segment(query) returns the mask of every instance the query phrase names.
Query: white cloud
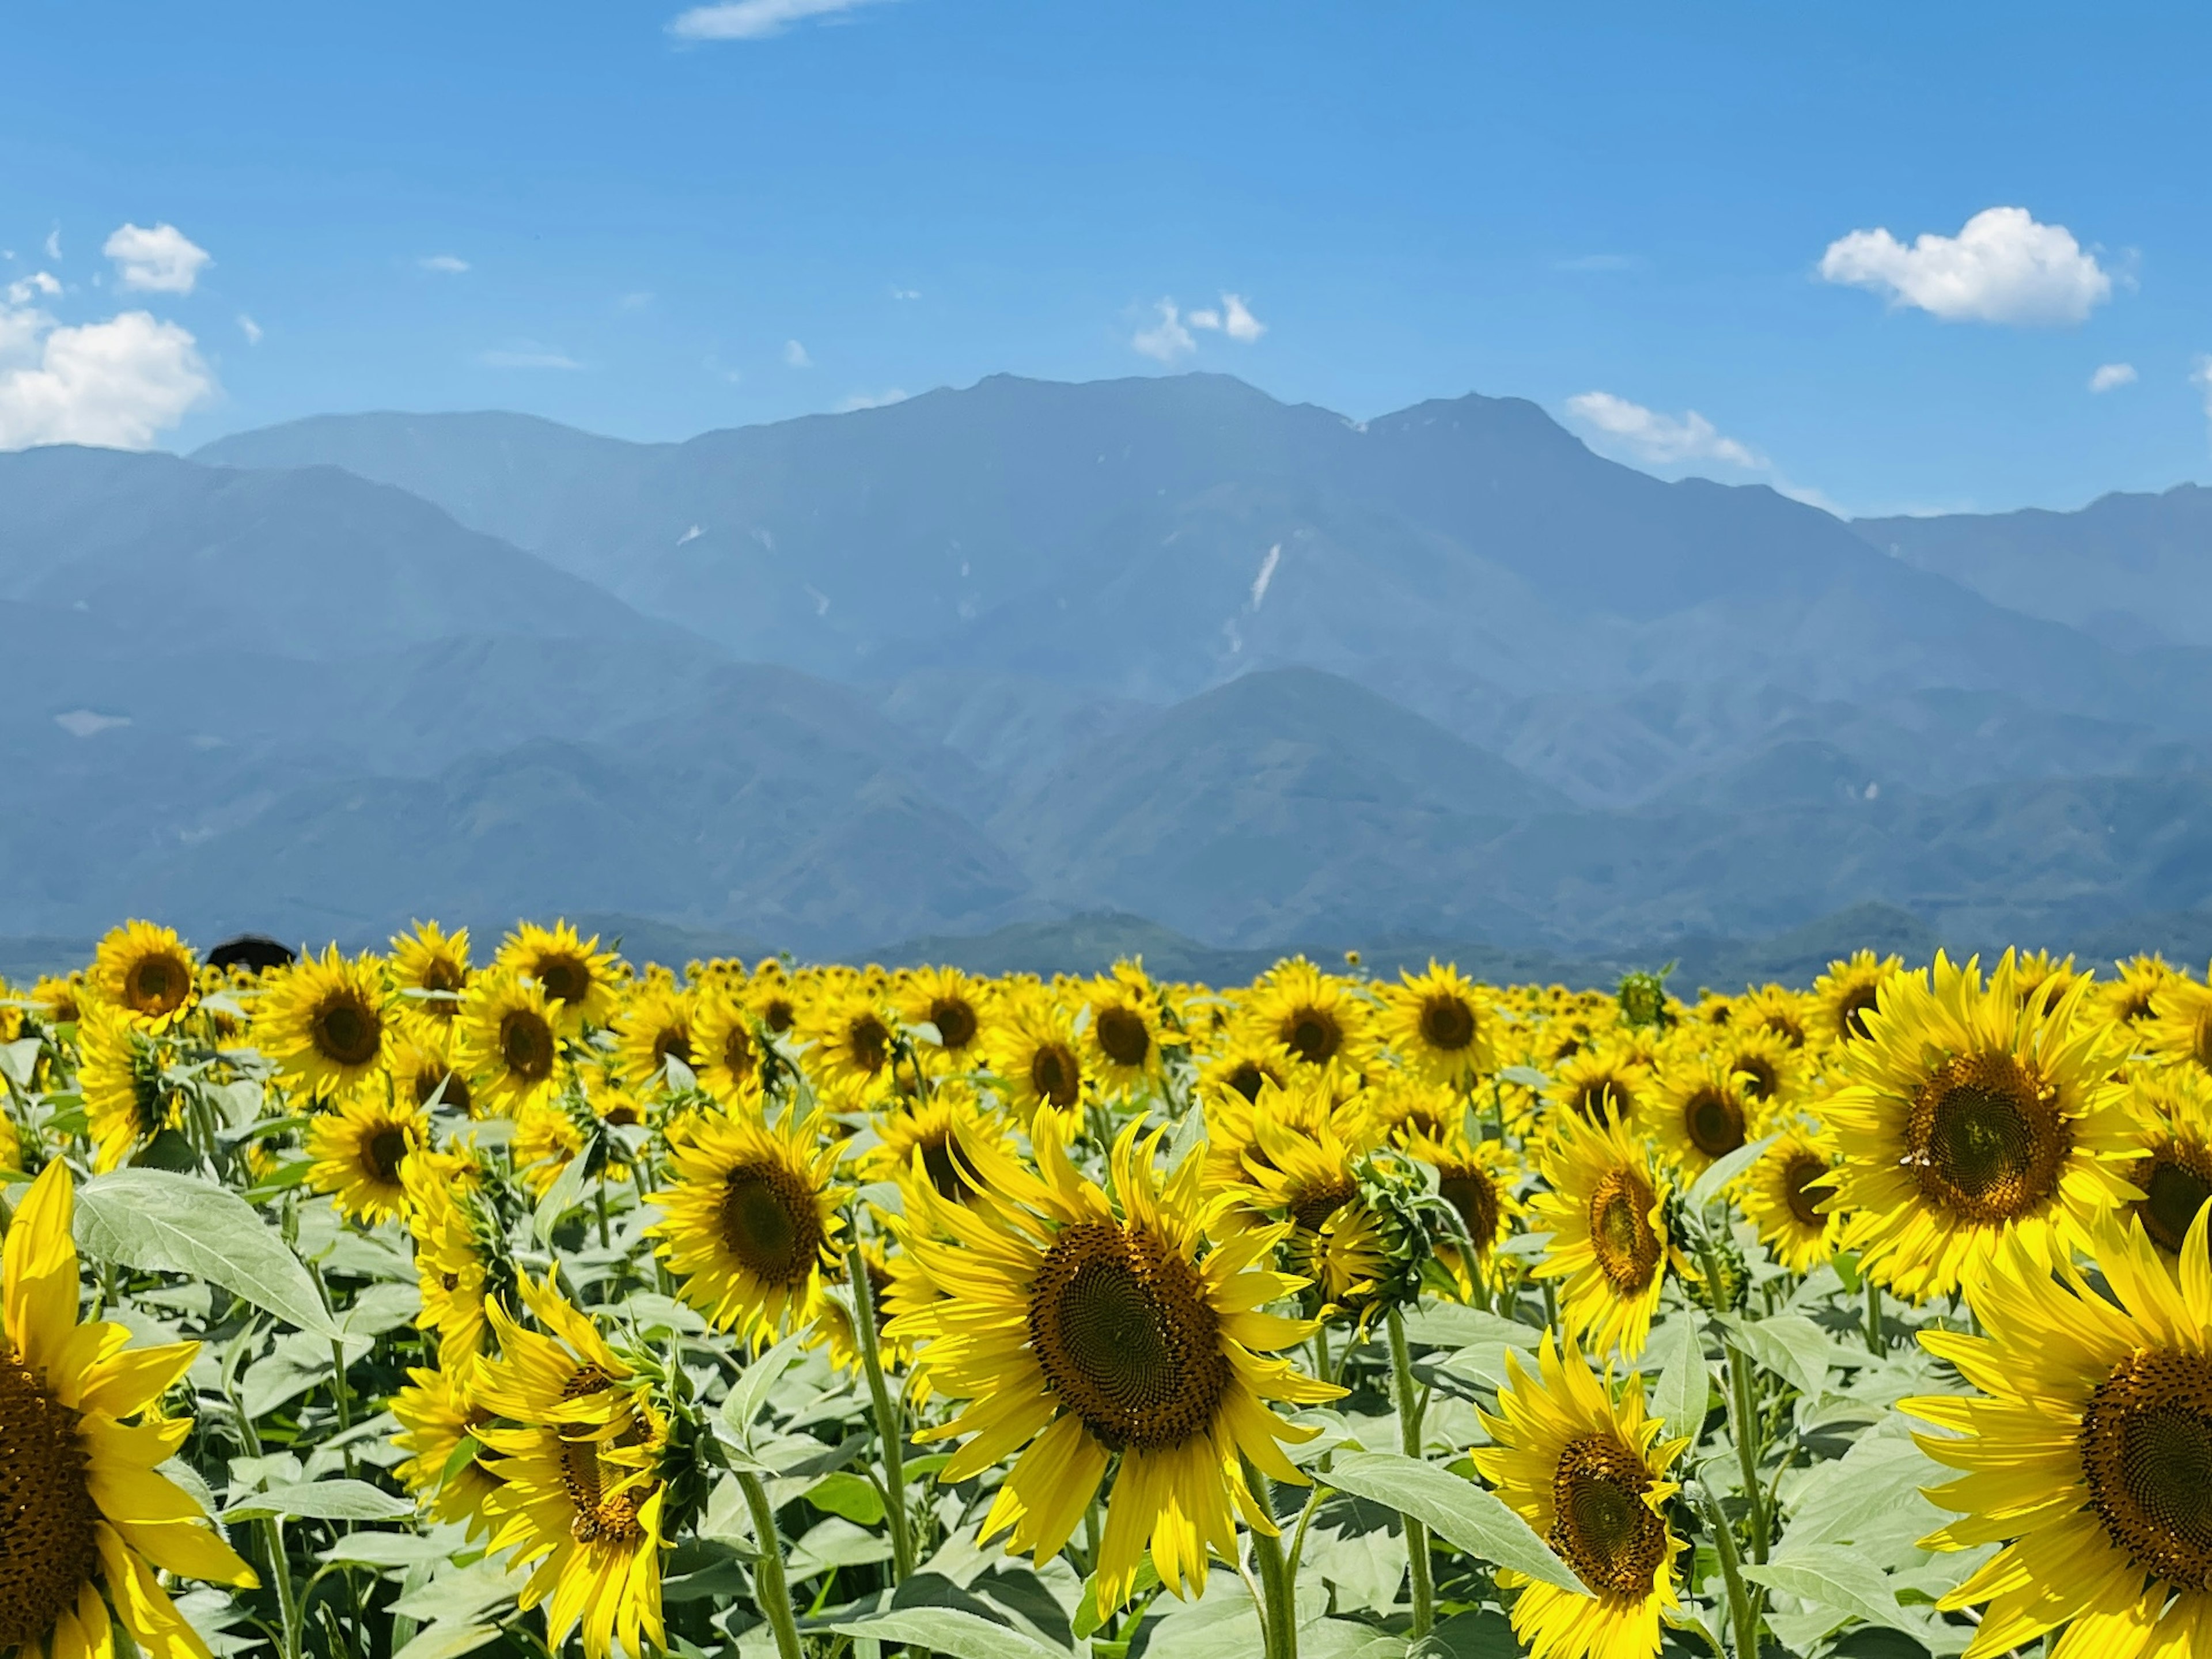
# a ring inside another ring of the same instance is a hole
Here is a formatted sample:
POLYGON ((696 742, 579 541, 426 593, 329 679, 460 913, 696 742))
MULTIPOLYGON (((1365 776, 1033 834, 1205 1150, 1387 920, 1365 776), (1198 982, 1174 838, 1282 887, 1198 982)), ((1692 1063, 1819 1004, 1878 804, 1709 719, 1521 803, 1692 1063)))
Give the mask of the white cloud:
POLYGON ((450 253, 436 253, 418 258, 416 263, 419 269, 432 273, 446 275, 456 275, 466 273, 472 268, 469 261, 450 253))
POLYGON ((681 13, 668 24, 668 33, 680 40, 702 41, 765 39, 785 33, 793 24, 811 19, 830 20, 880 0, 725 0, 721 3, 696 6, 681 13))
POLYGON ((619 295, 616 302, 617 309, 624 312, 636 312, 651 308, 656 296, 652 291, 638 290, 619 295))
POLYGON ((108 237, 102 252, 116 264, 120 285, 127 289, 185 295, 193 292, 199 271, 210 262, 210 256, 172 225, 164 222, 149 228, 126 222, 108 237))
POLYGON ((782 352, 782 360, 787 366, 794 369, 807 369, 815 366, 804 344, 793 337, 785 343, 782 352))
POLYGON ((892 388, 878 393, 854 392, 840 400, 835 406, 836 412, 850 412, 885 407, 905 400, 909 395, 901 389, 892 388))
POLYGON ((1662 465, 1696 461, 1714 461, 1749 471, 1766 471, 1766 461, 1747 446, 1718 432, 1708 419, 1693 410, 1677 416, 1663 414, 1606 392, 1594 391, 1568 398, 1565 406, 1575 417, 1618 441, 1642 461, 1662 465))
POLYGON ((44 242, 44 246, 47 258, 58 263, 63 258, 60 232, 57 224, 49 233, 44 242))
POLYGON ((1131 339, 1135 350, 1164 363, 1172 363, 1196 350, 1195 342, 1181 315, 1178 307, 1170 300, 1162 299, 1156 303, 1156 319, 1152 326, 1139 330, 1131 339))
POLYGON ((251 346, 258 346, 264 337, 264 331, 249 314, 240 313, 237 318, 237 325, 251 346))
POLYGON ((895 286, 890 289, 890 297, 896 301, 912 301, 921 299, 921 290, 895 286))
POLYGON ((64 327, 44 311, 13 304, 0 309, 0 449, 15 449, 44 444, 76 443, 119 448, 145 448, 216 388, 187 330, 141 311, 125 312, 105 321, 64 327))
POLYGON ((2024 325, 2078 324, 2112 295, 2112 277, 2064 227, 2039 223, 2021 207, 1994 207, 1974 215, 1954 238, 1924 233, 1908 248, 1884 228, 1853 231, 1827 246, 1818 270, 1824 280, 1887 293, 1893 305, 1915 307, 1946 321, 1975 321, 2024 325))
POLYGON ((63 290, 60 282, 46 271, 40 270, 9 283, 5 290, 8 303, 18 307, 28 305, 40 296, 50 297, 60 295, 63 290))
POLYGON ((1219 309, 1210 307, 1191 310, 1183 319, 1190 327, 1224 332, 1231 339, 1247 344, 1255 343, 1266 332, 1268 326, 1255 318, 1241 295, 1224 293, 1219 309))
POLYGON ((2088 381, 2088 389, 2094 393, 2102 393, 2135 382, 2138 377, 2136 369, 2129 363, 2109 363, 2098 367, 2088 381))
POLYGON ((559 349, 525 341, 506 349, 489 349, 480 353, 477 360, 483 366, 498 368, 526 369, 579 370, 584 366, 559 349))

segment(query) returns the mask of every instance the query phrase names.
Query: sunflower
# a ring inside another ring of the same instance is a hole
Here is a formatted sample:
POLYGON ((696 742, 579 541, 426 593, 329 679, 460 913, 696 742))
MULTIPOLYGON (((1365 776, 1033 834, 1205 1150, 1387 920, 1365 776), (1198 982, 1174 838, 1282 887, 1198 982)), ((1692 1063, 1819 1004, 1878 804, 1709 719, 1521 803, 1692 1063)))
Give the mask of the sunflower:
POLYGON ((820 1087, 865 1101, 894 1085, 897 1020, 867 987, 856 983, 829 993, 802 1008, 796 1029, 809 1044, 810 1074, 820 1087))
POLYGON ((417 1026, 416 1035, 403 1035, 395 1045, 390 1066, 396 1097, 428 1112, 435 1107, 474 1115, 474 1101, 465 1076, 452 1064, 447 1047, 451 1031, 442 1029, 431 1042, 417 1026))
POLYGON ((465 927, 447 934, 434 922, 416 922, 411 931, 394 936, 390 942, 389 971, 398 994, 398 1010, 402 1024, 410 1028, 426 1046, 447 1046, 459 1013, 460 997, 471 980, 469 930, 465 927))
POLYGON ((1010 1129, 1001 1115, 982 1109, 971 1087, 956 1079, 939 1083, 928 1095, 876 1114, 873 1122, 880 1143, 866 1155, 858 1170, 864 1182, 902 1182, 920 1176, 948 1201, 964 1202, 979 1190, 972 1171, 962 1162, 957 1147, 960 1141, 1004 1145, 1010 1138, 1010 1129))
POLYGON ((33 986, 30 998, 43 1023, 50 1028, 78 1024, 88 989, 82 974, 64 976, 44 975, 33 986))
POLYGON ((773 1127, 757 1112, 710 1114, 693 1121, 684 1139, 670 1146, 675 1185, 653 1196, 664 1218, 648 1230, 659 1255, 682 1280, 681 1295, 718 1327, 765 1343, 810 1322, 820 1307, 825 1276, 839 1261, 845 1221, 840 1212, 845 1194, 830 1182, 841 1150, 824 1133, 826 1117, 819 1111, 802 1120, 789 1111, 773 1127))
POLYGON ((1137 963, 1117 962, 1111 972, 1079 988, 1089 1015, 1083 1031, 1083 1049, 1088 1069, 1105 1093, 1120 1097, 1139 1093, 1155 1086, 1159 1078, 1166 1038, 1158 992, 1137 963))
POLYGON ((564 920, 550 929, 525 922, 505 938, 495 959, 495 968, 538 983, 564 1032, 574 1034, 585 1027, 606 1024, 616 1006, 621 969, 615 952, 599 950, 598 936, 585 939, 564 920))
POLYGON ((1368 1112, 1389 1136, 1403 1132, 1445 1139, 1462 1132, 1468 1107, 1465 1098, 1446 1085, 1431 1083, 1403 1072, 1385 1074, 1358 1095, 1368 1112))
POLYGON ((1301 956, 1280 963, 1258 981, 1246 995, 1238 1021, 1247 1041, 1285 1049, 1295 1060, 1312 1066, 1338 1066, 1355 1075, 1369 1067, 1377 1053, 1373 1005, 1369 994, 1343 979, 1324 973, 1301 956))
POLYGON ((277 1064, 281 1073, 316 1100, 343 1099, 382 1073, 392 1049, 394 1032, 391 994, 379 963, 368 955, 348 962, 332 945, 320 958, 307 955, 275 976, 257 1001, 253 1028, 255 1046, 277 1064))
POLYGON ((402 1177, 406 1163, 425 1146, 424 1123, 418 1107, 393 1099, 356 1098, 315 1116, 308 1128, 307 1152, 314 1161, 307 1176, 314 1191, 331 1194, 341 1214, 371 1225, 398 1213, 407 1200, 407 1190, 402 1177))
POLYGON ((1379 1024, 1383 1039, 1419 1075, 1440 1085, 1464 1089, 1496 1067, 1492 1016, 1485 993, 1453 967, 1438 965, 1432 958, 1426 971, 1418 975, 1401 970, 1402 984, 1377 989, 1384 1007, 1379 1024))
POLYGON ((165 1078, 165 1056, 157 1042, 103 1003, 88 1004, 79 1026, 80 1060, 77 1079, 94 1148, 94 1171, 100 1174, 115 1169, 163 1129, 182 1122, 182 1096, 165 1078))
POLYGON ((901 975, 893 993, 898 1015, 909 1025, 930 1025, 938 1034, 937 1044, 927 1051, 944 1066, 955 1071, 972 1070, 981 1060, 988 998, 987 984, 951 967, 925 967, 901 975))
POLYGON ((1256 1100, 1264 1085, 1271 1083, 1279 1088, 1287 1086, 1297 1066, 1291 1055, 1277 1045, 1236 1042, 1205 1058, 1200 1071, 1200 1095, 1209 1101, 1232 1091, 1249 1103, 1256 1100))
POLYGON ((131 1350, 126 1327, 112 1323, 77 1324, 80 1269, 71 1235, 75 1188, 68 1168, 58 1159, 31 1185, 0 1245, 0 1650, 22 1659, 80 1659, 116 1652, 115 1621, 149 1659, 208 1659, 208 1646, 173 1606, 155 1571, 247 1589, 258 1583, 253 1571, 204 1521, 198 1502, 159 1471, 190 1434, 191 1420, 161 1414, 161 1398, 184 1376, 201 1346, 194 1341, 131 1350))
POLYGON ((1620 1046, 1581 1048, 1559 1066, 1546 1093, 1554 1120, 1572 1117, 1587 1123, 1634 1121, 1652 1083, 1650 1070, 1620 1046))
POLYGON ((1474 1259, 1470 1262, 1457 1243, 1439 1243, 1436 1255, 1464 1297, 1472 1294, 1476 1278, 1495 1264, 1494 1249, 1508 1235, 1524 1208, 1513 1194, 1520 1172, 1512 1152, 1499 1140, 1471 1141, 1462 1133, 1434 1135, 1413 1130, 1401 1133, 1400 1142, 1407 1154, 1435 1172, 1438 1195, 1451 1205, 1474 1245, 1474 1259))
POLYGON ((2051 1008, 2018 994, 2010 951, 1985 985, 1976 961, 1961 967, 1939 951, 1932 970, 1898 975, 1868 1020, 1871 1036, 1843 1049, 1844 1086, 1824 1105, 1828 1127, 1846 1155, 1827 1207, 1853 1212, 1843 1243, 1862 1253, 1866 1271, 1910 1300, 1950 1292, 2004 1234, 2016 1232, 2045 1258, 2057 1260, 2081 1242, 2089 1217, 2131 1196, 2114 1158, 2130 1151, 2130 1120, 2123 1101, 2105 1087, 2114 1049, 2106 1024, 2075 1017, 2091 982, 2080 981, 2051 1008))
POLYGON ((410 1454, 394 1471, 410 1491, 428 1502, 430 1516, 439 1522, 464 1523, 471 1541, 489 1528, 484 1506, 499 1483, 472 1455, 455 1466, 456 1455, 488 1418, 468 1404, 449 1373, 441 1370, 414 1368, 408 1371, 410 1381, 387 1403, 402 1430, 392 1440, 395 1448, 410 1454))
POLYGON ((1807 1055, 1771 1027, 1745 1025, 1717 1035, 1706 1050, 1723 1068, 1742 1079, 1745 1092, 1762 1107, 1793 1103, 1803 1090, 1807 1055))
POLYGON ((1739 1000, 1732 1025, 1770 1031, 1783 1038, 1793 1048, 1805 1048, 1813 1030, 1815 1009, 1810 996, 1778 984, 1770 984, 1747 993, 1739 1000))
POLYGON ((1642 1351, 1664 1284, 1668 1249, 1663 1212, 1670 1188, 1623 1122, 1589 1123, 1572 1113, 1562 1113, 1542 1159, 1542 1172, 1550 1189, 1531 1200, 1537 1224, 1553 1231, 1552 1245, 1534 1272, 1536 1278, 1565 1279, 1561 1316, 1572 1333, 1600 1353, 1617 1346, 1631 1358, 1642 1351))
POLYGON ((23 996, 9 984, 3 976, 0 976, 0 1043, 13 1042, 22 1035, 25 1011, 23 996))
POLYGON ((668 1062, 672 1059, 688 1068, 694 1063, 696 1012, 692 999, 664 975, 651 975, 626 1000, 617 1018, 617 1069, 623 1081, 638 1091, 648 1089, 666 1079, 668 1062))
POLYGON ((1881 990, 1890 978, 1902 970, 1902 959, 1894 954, 1878 960, 1871 950, 1861 950, 1848 958, 1832 960, 1826 973, 1815 979, 1812 992, 1819 1033, 1832 1043, 1845 1042, 1868 1036, 1866 1016, 1878 1006, 1881 990))
POLYGON ((1832 1161, 1822 1141, 1805 1128, 1794 1128, 1784 1133, 1740 1178, 1737 1194, 1744 1214, 1775 1259, 1790 1272, 1801 1275, 1834 1256, 1840 1246, 1843 1222, 1841 1214, 1824 1212, 1832 1161))
MULTIPOLYGON (((1259 1176, 1274 1168, 1261 1142, 1262 1129, 1304 1146, 1309 1176, 1336 1157, 1345 1160, 1375 1146, 1381 1137, 1382 1125, 1370 1116, 1365 1093, 1346 1097, 1339 1093, 1333 1075, 1299 1066, 1285 1085, 1265 1079, 1251 1101, 1237 1090, 1214 1085, 1202 1096, 1206 1121, 1202 1155, 1209 1196, 1233 1193, 1240 1206, 1267 1207, 1270 1194, 1259 1185, 1259 1176)), ((1275 1207, 1290 1209, 1296 1201, 1287 1184, 1279 1183, 1272 1191, 1275 1207)), ((1311 1212, 1326 1214, 1325 1206, 1311 1212)))
POLYGON ((1520 1589, 1510 1614, 1515 1634, 1532 1659, 1653 1659, 1662 1651, 1662 1626, 1679 1608, 1674 1561, 1685 1547, 1668 1527, 1665 1505, 1680 1488, 1667 1474, 1692 1440, 1662 1441, 1663 1420, 1646 1413, 1641 1377, 1631 1376, 1615 1401, 1607 1379, 1599 1377, 1570 1340, 1563 1354, 1547 1331, 1539 1351, 1537 1378, 1528 1376, 1516 1351, 1506 1349, 1507 1384, 1499 1393, 1498 1414, 1479 1413, 1491 1443, 1469 1453, 1475 1468, 1568 1565, 1588 1589, 1585 1595, 1501 1571, 1500 1587, 1520 1589))
POLYGON ((21 1139, 15 1124, 3 1109, 0 1109, 0 1171, 12 1175, 21 1173, 24 1158, 21 1139))
POLYGON ((1269 1403, 1316 1404, 1343 1391, 1298 1374, 1288 1361, 1262 1357, 1305 1340, 1316 1326, 1261 1311, 1302 1285, 1266 1267, 1284 1229, 1247 1229, 1210 1248, 1200 1160, 1187 1158, 1163 1186, 1153 1168, 1164 1131, 1141 1139, 1134 1121, 1121 1132, 1107 1158, 1110 1195, 1070 1164, 1059 1115, 1039 1111, 1032 1130, 1036 1170, 993 1147, 963 1147, 987 1188, 982 1206, 948 1205, 921 1191, 921 1224, 902 1226, 912 1271, 937 1299, 890 1322, 892 1335, 917 1342, 918 1360, 937 1392, 969 1403, 953 1419, 924 1431, 925 1441, 968 1437, 938 1477, 948 1484, 971 1480, 1019 1452, 984 1522, 982 1539, 1011 1530, 1009 1549, 1030 1552, 1040 1566, 1065 1547, 1119 1455, 1094 1575, 1101 1611, 1124 1605, 1147 1547, 1161 1582, 1177 1595, 1206 1585, 1209 1553, 1227 1562, 1239 1559, 1232 1504, 1253 1529, 1273 1534, 1275 1520, 1249 1490, 1246 1463, 1279 1481, 1307 1484, 1280 1449, 1318 1432, 1281 1419, 1269 1403))
POLYGON ((1009 999, 1001 1007, 989 1043, 991 1068, 1006 1091, 1008 1109, 1018 1120, 1026 1120, 1042 1105, 1062 1113, 1073 1113, 1083 1101, 1085 1077, 1079 1040, 1071 1018, 1048 994, 1040 988, 1009 999))
POLYGON ((477 1407, 514 1425, 478 1427, 476 1437, 488 1453, 484 1472, 498 1484, 483 1495, 484 1513, 495 1528, 489 1552, 516 1547, 516 1565, 538 1565, 518 1599, 524 1609, 547 1603, 548 1649, 556 1652, 580 1622, 586 1659, 610 1659, 616 1650, 634 1656, 665 1645, 661 1607, 662 1518, 665 1492, 658 1469, 667 1428, 634 1369, 611 1349, 587 1316, 565 1302, 550 1281, 537 1285, 525 1278, 520 1293, 542 1331, 526 1330, 495 1300, 488 1310, 498 1338, 499 1358, 481 1362, 471 1395, 477 1407))
POLYGON ((475 978, 463 998, 457 1028, 458 1066, 469 1079, 483 1113, 515 1115, 525 1107, 547 1099, 558 1089, 562 1046, 556 1016, 540 981, 495 968, 475 978))
POLYGON ((2138 1039, 2143 1051, 2163 1063, 2190 1066, 2203 1074, 2212 1074, 2212 987, 2176 974, 2153 993, 2151 1017, 2138 1026, 2138 1039))
POLYGON ((2146 954, 2115 963, 2120 976, 2115 981, 2098 986, 2093 1000, 2106 1018, 2130 1025, 2139 1025, 2151 1018, 2159 993, 2173 981, 2183 979, 2159 954, 2146 954))
POLYGON ((744 994, 761 1027, 772 1036, 782 1036, 796 1029, 799 1000, 794 986, 780 962, 769 960, 758 964, 744 994))
POLYGON ((2128 1205, 2154 1243, 2168 1255, 2178 1255, 2191 1224, 2212 1194, 2212 1083, 2191 1068, 2133 1079, 2128 1099, 2136 1115, 2138 1156, 2124 1168, 2128 1182, 2144 1196, 2128 1205))
POLYGON ((764 1080, 764 1043, 756 1027, 756 1014, 735 987, 711 981, 695 992, 691 1064, 699 1086, 731 1110, 745 1107, 760 1099, 764 1080))
POLYGON ((2208 1214, 2192 1222, 2178 1276, 2138 1225, 2106 1216, 2093 1242, 2098 1281, 2069 1259, 2049 1261, 2017 1238, 1965 1286, 1981 1335, 1923 1330, 1923 1346, 1955 1366, 1978 1395, 1906 1399, 1900 1407, 1940 1431, 1915 1436, 1927 1455, 1963 1474, 1925 1495, 1961 1517, 1921 1542, 1925 1548, 1958 1551, 2000 1542, 2004 1547, 1937 1605, 1947 1611, 1987 1603, 1966 1656, 1976 1659, 2025 1648, 2062 1624, 2069 1627, 2053 1651, 2065 1659, 2170 1659, 2212 1650, 2212 1275, 2205 1272, 2208 1214))
POLYGON ((402 1169, 408 1200, 404 1214, 415 1243, 415 1264, 422 1305, 415 1327, 436 1336, 440 1369, 453 1376, 464 1376, 484 1346, 486 1294, 495 1278, 475 1215, 477 1173, 471 1158, 428 1150, 408 1158, 402 1169))
MULTIPOLYGON (((1675 1169, 1693 1177, 1718 1159, 1747 1144, 1765 1103, 1756 1093, 1753 1074, 1730 1066, 1725 1048, 1717 1054, 1680 1050, 1668 1056, 1650 1095, 1650 1106, 1641 1120, 1662 1154, 1675 1169)), ((1761 1034, 1762 1042, 1777 1042, 1771 1036, 1761 1034)))
POLYGON ((132 1024, 149 1031, 163 1031, 189 1013, 197 996, 198 967, 194 955, 173 930, 135 919, 108 933, 97 946, 90 973, 90 986, 108 1006, 122 1012, 132 1024))

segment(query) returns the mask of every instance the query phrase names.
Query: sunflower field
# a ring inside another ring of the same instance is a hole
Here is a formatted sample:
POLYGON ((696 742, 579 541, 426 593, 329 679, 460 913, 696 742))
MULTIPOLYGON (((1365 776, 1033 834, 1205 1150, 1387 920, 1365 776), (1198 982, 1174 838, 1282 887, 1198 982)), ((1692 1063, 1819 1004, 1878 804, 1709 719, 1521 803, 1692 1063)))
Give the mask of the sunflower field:
POLYGON ((380 952, 219 971, 167 929, 130 922, 78 974, 0 991, 0 1659, 556 1659, 561 1655, 1168 1659, 1644 1659, 1663 1654, 2179 1659, 2212 1649, 2212 988, 2151 957, 2103 975, 2040 955, 1914 968, 1861 952, 1814 984, 1684 1000, 1646 974, 1606 994, 1288 961, 1237 988, 1158 981, 1133 962, 1089 980, 718 961, 637 969, 567 926, 518 927, 480 964, 466 933, 421 924, 380 952))

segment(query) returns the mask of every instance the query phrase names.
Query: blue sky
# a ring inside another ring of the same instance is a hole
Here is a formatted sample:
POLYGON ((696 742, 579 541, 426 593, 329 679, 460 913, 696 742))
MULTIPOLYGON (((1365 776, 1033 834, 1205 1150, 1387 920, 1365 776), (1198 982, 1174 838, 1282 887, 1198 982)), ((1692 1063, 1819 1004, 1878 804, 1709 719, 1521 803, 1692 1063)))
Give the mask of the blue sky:
POLYGON ((72 437, 185 448, 223 432, 324 410, 507 407, 641 439, 789 416, 1008 372, 1067 380, 1210 368, 1361 417, 1468 390, 1534 398, 1604 451, 1665 472, 1771 482, 1856 512, 2079 504, 2109 489, 2158 489, 2212 471, 2200 358, 2212 351, 2212 216, 2203 210, 2201 73, 2212 23, 2174 6, 1580 6, 1000 3, 998 0, 741 0, 686 23, 678 3, 88 6, 28 0, 10 9, 11 96, 0 109, 0 444, 72 437))

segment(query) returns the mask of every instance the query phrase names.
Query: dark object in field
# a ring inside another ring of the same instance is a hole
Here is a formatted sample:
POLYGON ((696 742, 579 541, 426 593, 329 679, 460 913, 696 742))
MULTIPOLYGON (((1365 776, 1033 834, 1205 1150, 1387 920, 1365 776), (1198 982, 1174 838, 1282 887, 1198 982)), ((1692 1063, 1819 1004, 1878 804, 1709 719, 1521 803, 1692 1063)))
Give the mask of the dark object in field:
POLYGON ((222 970, 241 966, 259 973, 290 964, 295 958, 295 951, 279 941, 262 934, 242 934, 220 943, 210 951, 207 959, 210 965, 222 970))

